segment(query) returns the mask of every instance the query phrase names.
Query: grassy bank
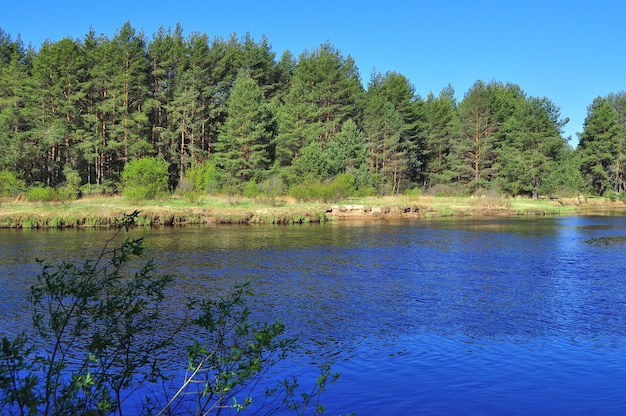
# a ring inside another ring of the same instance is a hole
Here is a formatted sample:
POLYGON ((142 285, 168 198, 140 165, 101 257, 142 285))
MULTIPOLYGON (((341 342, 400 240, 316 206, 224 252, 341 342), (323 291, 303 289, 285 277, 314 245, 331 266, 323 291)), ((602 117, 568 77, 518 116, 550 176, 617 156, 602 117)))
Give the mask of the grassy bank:
POLYGON ((34 203, 5 199, 0 204, 0 228, 52 228, 75 227, 107 227, 113 225, 116 219, 135 210, 139 210, 138 224, 146 226, 163 226, 193 224, 282 224, 320 222, 358 218, 386 219, 393 218, 429 218, 465 216, 565 215, 586 211, 613 210, 626 210, 626 204, 600 199, 586 199, 582 198, 546 200, 503 198, 437 197, 424 196, 418 197, 398 196, 355 199, 340 201, 332 204, 322 203, 303 203, 287 198, 264 201, 239 197, 205 197, 193 202, 177 197, 154 201, 132 202, 122 197, 90 198, 63 203, 34 203))

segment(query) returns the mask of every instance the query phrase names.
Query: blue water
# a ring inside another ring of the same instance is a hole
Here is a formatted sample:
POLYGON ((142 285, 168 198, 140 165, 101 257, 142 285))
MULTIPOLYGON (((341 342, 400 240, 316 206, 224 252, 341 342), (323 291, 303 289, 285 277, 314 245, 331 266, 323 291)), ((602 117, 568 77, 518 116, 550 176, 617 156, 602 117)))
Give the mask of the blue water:
MULTIPOLYGON (((256 294, 252 302, 256 318, 282 320, 307 352, 292 356, 283 369, 305 380, 316 375, 310 364, 331 361, 340 378, 321 398, 330 415, 352 412, 362 415, 435 414, 500 414, 626 415, 626 216, 576 216, 572 217, 356 223, 275 227, 237 226, 169 228, 132 231, 144 235, 148 256, 154 256, 159 268, 177 277, 172 293, 182 297, 190 294, 221 293, 248 278, 256 294)), ((16 320, 24 305, 20 297, 37 270, 29 259, 64 254, 73 258, 85 257, 103 241, 103 231, 24 232, 0 231, 0 280, 3 290, 0 300, 0 321, 16 320)))

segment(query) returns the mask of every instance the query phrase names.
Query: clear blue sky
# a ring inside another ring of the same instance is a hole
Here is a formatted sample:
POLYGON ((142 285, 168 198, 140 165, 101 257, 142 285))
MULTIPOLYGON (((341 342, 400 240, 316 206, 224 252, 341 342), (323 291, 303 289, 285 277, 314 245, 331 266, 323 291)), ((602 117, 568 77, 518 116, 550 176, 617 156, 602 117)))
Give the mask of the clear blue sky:
POLYGON ((160 26, 173 27, 180 22, 186 36, 194 31, 227 38, 233 32, 242 35, 248 32, 257 40, 265 33, 278 56, 287 49, 297 56, 306 48, 310 50, 328 40, 345 55, 351 55, 359 68, 363 82, 367 84, 373 67, 382 72, 392 70, 406 75, 423 98, 432 90, 436 94, 449 83, 454 87, 459 101, 476 80, 510 82, 517 84, 529 95, 547 97, 560 107, 562 116, 571 118, 563 133, 577 143, 576 132, 581 132, 588 106, 595 97, 626 90, 626 0, 564 1, 537 0, 527 1, 431 1, 410 0, 362 1, 321 0, 306 2, 294 1, 173 1, 113 0, 93 2, 87 1, 12 0, 0 4, 0 26, 14 38, 19 34, 24 42, 38 48, 46 38, 55 41, 64 37, 83 38, 90 26, 111 38, 127 19, 134 28, 143 30, 149 39, 160 26))

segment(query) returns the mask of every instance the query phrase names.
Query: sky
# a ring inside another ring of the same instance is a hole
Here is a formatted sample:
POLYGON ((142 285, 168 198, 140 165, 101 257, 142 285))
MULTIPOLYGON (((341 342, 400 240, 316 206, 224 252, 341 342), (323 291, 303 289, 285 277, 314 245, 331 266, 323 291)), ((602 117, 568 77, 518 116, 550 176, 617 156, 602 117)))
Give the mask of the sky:
POLYGON ((233 33, 243 36, 247 31, 256 40, 266 36, 278 58, 287 49, 297 56, 305 50, 311 50, 329 41, 345 56, 353 56, 365 87, 374 69, 381 72, 394 71, 405 75, 414 86, 417 94, 424 98, 431 92, 437 94, 450 83, 459 101, 477 80, 518 84, 529 96, 548 98, 561 109, 561 117, 571 120, 564 128, 564 135, 574 147, 578 142, 577 132, 581 132, 588 107, 596 97, 626 90, 626 0, 553 1, 549 0, 515 1, 460 0, 312 1, 197 1, 125 0, 77 1, 21 0, 0 3, 0 27, 14 39, 19 34, 25 45, 31 44, 36 50, 46 40, 57 41, 65 37, 82 39, 91 27, 111 39, 127 20, 150 39, 160 26, 173 28, 180 22, 186 35, 196 32, 226 38, 233 33))

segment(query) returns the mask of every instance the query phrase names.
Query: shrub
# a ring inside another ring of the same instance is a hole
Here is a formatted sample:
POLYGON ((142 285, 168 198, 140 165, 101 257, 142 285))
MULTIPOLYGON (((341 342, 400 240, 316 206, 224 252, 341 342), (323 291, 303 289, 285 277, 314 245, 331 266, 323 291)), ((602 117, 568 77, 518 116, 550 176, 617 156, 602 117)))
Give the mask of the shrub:
POLYGON ((323 186, 319 180, 314 178, 309 178, 301 183, 292 185, 289 190, 289 195, 295 199, 301 201, 312 201, 321 200, 322 194, 323 194, 322 187, 323 186))
POLYGON ((349 173, 343 173, 338 175, 329 183, 323 188, 323 202, 331 202, 354 196, 356 192, 355 185, 355 179, 353 175, 349 173))
POLYGON ((63 174, 65 178, 65 182, 66 186, 77 189, 80 187, 82 180, 78 171, 74 169, 69 165, 65 165, 63 169, 63 174))
POLYGON ((602 196, 605 198, 610 200, 611 201, 616 201, 618 197, 618 194, 613 191, 614 190, 608 189, 610 190, 606 190, 602 196))
POLYGON ((0 173, 0 196, 15 196, 24 190, 25 185, 23 181, 17 178, 13 172, 6 170, 2 170, 0 173))
POLYGON ((48 202, 53 201, 57 199, 57 193, 54 188, 46 186, 41 185, 37 185, 28 189, 27 194, 27 198, 29 202, 48 202))
POLYGON ((57 189, 57 195, 59 200, 62 201, 70 201, 78 199, 79 193, 79 189, 72 186, 62 186, 57 189))
POLYGON ((215 164, 209 161, 202 162, 204 163, 199 164, 188 170, 185 174, 185 178, 192 183, 195 191, 200 192, 205 192, 211 194, 215 194, 219 192, 223 183, 223 173, 217 168, 215 164))
POLYGON ((421 189, 417 187, 416 187, 412 189, 408 189, 404 191, 404 195, 408 197, 410 200, 414 200, 419 199, 422 193, 421 189))
POLYGON ((301 201, 312 201, 331 202, 356 195, 355 183, 355 179, 353 175, 349 173, 343 173, 334 178, 331 182, 323 183, 315 178, 310 178, 299 184, 293 185, 290 189, 290 196, 301 201))
POLYGON ((151 157, 132 160, 126 165, 122 173, 123 195, 132 200, 138 200, 155 199, 167 195, 168 191, 168 163, 162 159, 157 157, 151 157))
POLYGON ((267 196, 275 197, 283 195, 285 192, 286 187, 285 182, 282 176, 274 174, 260 183, 259 188, 261 193, 267 196))
POLYGON ((455 197, 464 196, 463 191, 459 188, 448 185, 441 184, 437 184, 426 190, 426 194, 430 196, 441 197, 455 197))
POLYGON ((110 180, 104 182, 101 184, 86 184, 82 185, 79 189, 80 193, 84 196, 95 196, 112 195, 117 192, 115 183, 110 180))
POLYGON ((253 180, 249 180, 251 181, 246 182, 243 188, 243 196, 247 198, 254 198, 260 195, 260 189, 258 184, 253 180))

